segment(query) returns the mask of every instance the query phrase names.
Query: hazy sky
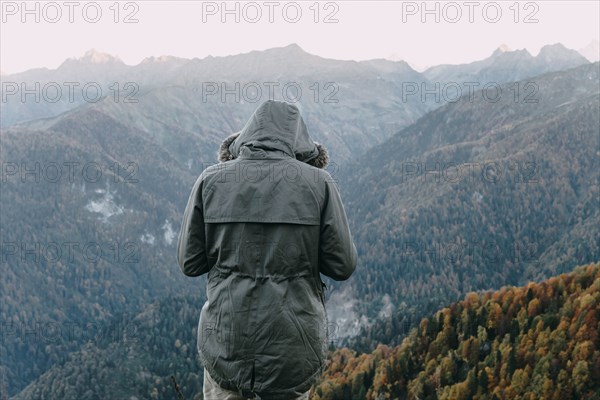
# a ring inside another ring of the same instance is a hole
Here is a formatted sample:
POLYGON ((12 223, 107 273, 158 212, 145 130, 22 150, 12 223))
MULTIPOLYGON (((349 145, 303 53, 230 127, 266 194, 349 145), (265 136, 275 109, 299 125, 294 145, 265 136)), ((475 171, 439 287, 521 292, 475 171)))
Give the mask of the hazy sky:
POLYGON ((27 2, 24 8, 21 1, 1 1, 0 68, 4 73, 13 73, 36 67, 57 68, 66 58, 82 56, 90 48, 118 56, 127 64, 136 64, 148 56, 172 55, 187 58, 236 54, 297 43, 306 51, 328 58, 360 60, 374 58, 402 58, 418 68, 443 63, 464 63, 487 57, 502 43, 513 49, 525 48, 535 56, 543 45, 558 42, 577 50, 600 38, 600 1, 589 1, 427 1, 319 1, 258 1, 254 2, 164 1, 85 1, 27 2))

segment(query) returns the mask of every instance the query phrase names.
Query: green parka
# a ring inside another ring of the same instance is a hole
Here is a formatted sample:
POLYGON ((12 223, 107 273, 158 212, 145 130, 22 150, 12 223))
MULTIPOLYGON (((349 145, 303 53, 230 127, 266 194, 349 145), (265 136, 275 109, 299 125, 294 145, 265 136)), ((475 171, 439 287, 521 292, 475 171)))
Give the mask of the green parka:
POLYGON ((266 101, 257 109, 240 133, 227 138, 221 147, 219 156, 221 163, 207 168, 196 181, 186 207, 177 248, 177 258, 183 274, 196 277, 208 272, 207 300, 201 311, 198 332, 198 349, 205 368, 220 386, 250 396, 257 394, 263 399, 285 399, 305 393, 319 377, 324 366, 327 346, 327 321, 320 272, 336 280, 348 279, 356 267, 357 255, 338 190, 331 176, 322 169, 329 161, 325 149, 312 141, 297 107, 284 102, 266 101))

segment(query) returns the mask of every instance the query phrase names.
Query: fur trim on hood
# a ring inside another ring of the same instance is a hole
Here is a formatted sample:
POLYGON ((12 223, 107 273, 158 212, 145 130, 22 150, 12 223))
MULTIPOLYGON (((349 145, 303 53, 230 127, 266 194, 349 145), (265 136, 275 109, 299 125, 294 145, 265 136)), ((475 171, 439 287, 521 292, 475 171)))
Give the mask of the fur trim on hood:
POLYGON ((220 146, 218 154, 218 161, 223 162, 235 159, 239 153, 241 147, 245 145, 261 146, 282 151, 299 160, 318 168, 324 168, 328 165, 329 159, 328 153, 325 147, 311 140, 302 119, 296 106, 288 103, 269 100, 263 103, 254 113, 242 131, 231 135, 224 140, 220 146))
MULTIPOLYGON (((239 136, 239 132, 231 135, 224 139, 220 146, 218 154, 218 162, 224 162, 229 161, 235 159, 234 155, 230 152, 229 147, 235 140, 239 136)), ((308 164, 313 166, 317 168, 324 169, 329 163, 329 157, 327 149, 322 145, 316 142, 315 143, 318 151, 318 155, 314 158, 306 161, 308 164)))
POLYGON ((328 165, 329 161, 329 157, 328 152, 326 148, 320 144, 315 142, 318 152, 318 156, 313 159, 307 161, 307 163, 317 168, 323 169, 324 168, 328 165))
POLYGON ((219 162, 225 162, 231 160, 235 158, 231 152, 229 151, 229 147, 233 142, 239 135, 239 133, 235 133, 227 137, 221 144, 219 149, 218 158, 219 162))

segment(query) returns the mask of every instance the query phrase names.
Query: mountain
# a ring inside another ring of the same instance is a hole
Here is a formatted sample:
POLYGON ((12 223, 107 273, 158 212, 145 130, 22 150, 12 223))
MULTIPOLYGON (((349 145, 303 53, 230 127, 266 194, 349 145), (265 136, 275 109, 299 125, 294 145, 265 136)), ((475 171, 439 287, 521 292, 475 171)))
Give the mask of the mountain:
POLYGON ((183 209, 191 187, 203 166, 180 157, 170 149, 185 148, 191 152, 215 155, 217 143, 188 136, 183 132, 171 137, 169 149, 142 131, 120 123, 92 105, 49 120, 39 121, 35 124, 14 126, 1 131, 3 178, 0 202, 2 249, 0 291, 2 295, 1 320, 8 333, 0 344, 4 374, 10 384, 8 393, 15 393, 49 367, 83 344, 89 333, 104 327, 107 320, 125 312, 135 312, 156 298, 184 290, 204 294, 204 287, 184 278, 175 262, 175 243, 183 209), (47 327, 57 328, 64 339, 58 342, 47 338, 47 327), (78 327, 82 334, 70 334, 72 327, 78 327))
POLYGON ((12 396, 53 366, 63 364, 92 337, 112 332, 123 314, 137 315, 153 302, 180 293, 193 293, 203 299, 205 280, 189 280, 181 275, 174 261, 176 235, 191 186, 204 167, 215 162, 216 151, 222 139, 243 126, 258 104, 246 100, 207 96, 205 84, 216 82, 219 89, 255 83, 264 90, 265 82, 294 82, 308 95, 298 104, 314 137, 329 147, 333 162, 329 170, 339 181, 362 260, 354 279, 343 286, 332 283, 326 304, 337 339, 361 335, 353 345, 369 349, 377 340, 398 341, 411 323, 470 290, 494 287, 565 270, 598 254, 597 229, 598 158, 595 154, 598 119, 597 64, 534 78, 538 87, 516 82, 522 90, 515 104, 514 82, 503 88, 505 94, 499 102, 466 99, 443 106, 420 101, 419 95, 406 99, 402 83, 417 82, 421 76, 404 63, 381 60, 362 62, 328 60, 308 54, 295 45, 259 53, 188 61, 174 58, 151 59, 135 67, 123 66, 119 60, 93 53, 53 70, 26 71, 20 78, 32 80, 40 78, 70 81, 74 69, 84 79, 112 86, 117 78, 122 90, 107 95, 40 118, 27 102, 21 104, 36 119, 0 128, 2 172, 0 199, 2 267, 0 319, 4 336, 0 343, 1 371, 12 396), (475 182, 436 182, 407 179, 401 163, 437 162, 498 163, 514 179, 495 181, 493 168, 475 182), (455 260, 454 255, 428 259, 429 245, 452 249, 455 244, 468 244, 479 253, 455 260), (295 68, 273 81, 260 76, 266 58, 295 68), (138 73, 150 83, 132 91, 121 86, 138 73), (324 102, 325 96, 337 96, 338 102, 324 102))
POLYGON ((332 156, 339 162, 353 157, 374 143, 379 143, 401 128, 410 124, 436 105, 425 104, 416 96, 405 98, 401 82, 420 82, 423 78, 405 63, 379 60, 364 62, 331 60, 309 54, 296 45, 289 46, 231 56, 188 60, 172 57, 150 58, 135 66, 126 66, 118 59, 96 52, 88 52, 83 58, 66 60, 57 70, 34 70, 8 77, 7 101, 2 103, 2 127, 44 118, 51 118, 78 107, 100 107, 102 111, 125 124, 130 124, 152 136, 169 136, 180 130, 204 134, 227 135, 242 127, 247 117, 261 102, 271 98, 298 103, 315 138, 332 149, 332 156), (30 94, 22 98, 21 87, 29 89, 39 87, 39 100, 30 94), (79 86, 68 88, 51 82, 77 82, 79 86))
POLYGON ((2 102, 0 108, 2 115, 0 126, 5 127, 20 122, 58 115, 66 111, 73 109, 82 104, 96 102, 103 96, 113 96, 127 82, 126 73, 129 67, 119 59, 108 54, 99 52, 95 50, 89 50, 83 57, 66 59, 57 69, 40 68, 3 76, 2 95, 2 102))
MULTIPOLYGON (((0 105, 2 127, 43 118, 53 117, 80 106, 99 103, 116 119, 127 114, 128 122, 151 134, 167 135, 175 129, 213 131, 224 128, 211 117, 207 123, 204 115, 224 116, 228 112, 227 118, 237 122, 259 103, 269 98, 297 102, 306 116, 308 127, 317 139, 334 150, 333 156, 339 163, 354 158, 372 145, 381 143, 394 133, 416 121, 421 116, 455 98, 455 86, 434 86, 457 77, 443 71, 469 71, 465 79, 474 80, 482 86, 490 81, 502 83, 520 79, 526 70, 528 76, 561 69, 587 62, 579 55, 559 45, 550 46, 537 57, 515 64, 520 52, 506 52, 466 66, 444 66, 429 69, 423 75, 414 70, 405 62, 379 59, 358 62, 328 59, 310 54, 295 44, 283 47, 223 57, 210 57, 189 60, 173 57, 148 58, 134 66, 125 65, 118 58, 93 50, 88 51, 83 57, 66 60, 57 70, 37 69, 4 77, 9 86, 3 86, 5 100, 0 105), (176 115, 183 125, 165 124, 156 114, 157 110, 160 116, 172 121, 176 115), (433 87, 437 96, 424 94, 433 87), (24 94, 23 89, 32 90, 38 94, 24 94)), ((465 81, 457 81, 462 90, 466 90, 465 81)), ((240 129, 235 124, 228 129, 240 129)))
MULTIPOLYGON (((185 290, 204 295, 204 287, 181 276, 174 261, 176 235, 190 188, 201 171, 216 160, 216 152, 221 141, 232 132, 241 129, 256 107, 254 103, 221 102, 220 97, 205 99, 198 87, 167 85, 137 93, 137 102, 116 102, 110 95, 92 103, 84 103, 59 115, 12 125, 0 130, 2 144, 1 155, 4 175, 0 196, 3 245, 0 319, 15 331, 0 343, 2 362, 9 385, 9 393, 14 394, 54 364, 62 361, 85 342, 86 335, 69 335, 64 343, 51 343, 28 336, 25 332, 38 326, 60 326, 65 332, 72 326, 105 326, 112 317, 124 312, 136 312, 154 299, 185 290)), ((347 82, 347 91, 369 90, 398 98, 398 102, 375 97, 368 103, 355 94, 354 100, 335 104, 302 103, 302 112, 316 139, 328 145, 334 160, 342 159, 360 146, 362 151, 392 130, 385 131, 386 114, 391 118, 405 115, 397 88, 387 88, 375 67, 353 62, 364 71, 365 80, 347 82)), ((388 64, 382 74, 400 76, 388 64)), ((166 59, 162 66, 180 61, 166 59)), ((424 105, 415 100, 415 107, 422 109, 424 105)), ((417 115, 410 115, 405 120, 417 119, 417 115)))
POLYGON ((596 40, 592 40, 587 46, 578 50, 578 52, 588 60, 591 62, 596 62, 600 60, 600 43, 596 40))
MULTIPOLYGON (((425 318, 411 330, 410 334, 397 348, 381 345, 371 353, 359 354, 347 348, 337 349, 329 354, 327 368, 320 382, 312 389, 313 399, 371 399, 386 398, 459 399, 474 398, 476 392, 483 399, 507 399, 530 393, 549 393, 548 399, 591 398, 598 393, 600 356, 597 326, 600 316, 600 264, 578 267, 574 272, 522 287, 507 287, 495 292, 468 294, 464 300, 452 304, 425 318)), ((203 369, 195 349, 197 319, 201 300, 194 297, 170 297, 153 304, 137 315, 115 318, 110 325, 117 334, 92 340, 61 364, 57 364, 12 399, 18 400, 127 398, 171 399, 177 396, 170 380, 174 375, 185 399, 201 399, 203 369)))
POLYGON ((342 190, 359 255, 359 263, 354 278, 350 297, 363 300, 351 307, 358 320, 362 314, 370 321, 382 314, 388 316, 387 323, 366 324, 351 346, 367 350, 377 343, 398 343, 401 337, 388 335, 390 331, 401 331, 396 325, 401 318, 406 327, 430 312, 470 291, 521 284, 529 279, 540 279, 567 271, 576 265, 594 261, 600 253, 600 205, 598 201, 600 172, 599 145, 599 67, 598 63, 535 77, 535 91, 516 102, 509 88, 527 85, 528 80, 502 86, 505 95, 491 103, 480 92, 434 110, 384 143, 373 147, 355 161, 340 168, 335 176, 342 190))
POLYGON ((71 353, 60 363, 56 364, 12 399, 73 399, 89 400, 104 399, 169 399, 177 398, 170 376, 175 376, 185 399, 201 399, 203 376, 203 368, 196 351, 196 328, 202 300, 196 296, 174 297, 169 296, 150 304, 139 314, 116 315, 106 326, 106 334, 92 338, 77 351, 71 353))
POLYGON ((62 67, 68 66, 72 64, 84 64, 90 66, 96 64, 110 65, 111 67, 126 66, 119 58, 106 53, 101 52, 95 49, 90 49, 83 55, 85 56, 75 59, 71 58, 65 61, 61 66, 62 67))
POLYGON ((330 357, 330 362, 321 382, 315 387, 313 399, 438 399, 442 400, 540 398, 556 400, 575 399, 596 399, 600 394, 600 340, 597 327, 600 320, 600 264, 591 264, 539 283, 530 283, 522 287, 506 287, 498 291, 479 294, 471 293, 462 301, 452 304, 422 321, 399 346, 392 348, 382 345, 370 354, 359 354, 347 349, 336 350, 330 357))
POLYGON ((501 45, 491 56, 485 59, 467 64, 455 65, 440 65, 431 67, 422 73, 430 82, 437 82, 441 84, 456 83, 463 85, 467 82, 476 82, 480 84, 479 90, 486 84, 511 82, 533 77, 547 72, 563 70, 590 63, 587 59, 574 50, 567 49, 564 45, 559 43, 551 45, 547 45, 542 48, 537 56, 533 56, 525 49, 512 51, 505 45, 501 45))

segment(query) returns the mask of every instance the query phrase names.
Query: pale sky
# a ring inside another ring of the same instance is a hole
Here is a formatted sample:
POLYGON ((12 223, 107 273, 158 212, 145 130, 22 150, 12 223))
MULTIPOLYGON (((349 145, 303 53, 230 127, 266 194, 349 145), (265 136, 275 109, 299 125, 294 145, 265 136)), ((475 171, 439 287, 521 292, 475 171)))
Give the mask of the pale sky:
POLYGON ((486 58, 502 43, 513 49, 526 49, 535 56, 543 45, 560 42, 569 48, 578 50, 599 39, 600 25, 600 1, 352 1, 259 1, 253 2, 223 1, 95 1, 30 1, 23 8, 22 1, 2 1, 0 10, 0 70, 4 73, 14 73, 36 67, 56 68, 68 57, 80 57, 91 48, 117 56, 127 64, 134 65, 149 56, 171 55, 188 58, 236 54, 297 43, 307 52, 328 58, 361 60, 379 58, 403 59, 418 68, 445 63, 458 64, 486 58))

